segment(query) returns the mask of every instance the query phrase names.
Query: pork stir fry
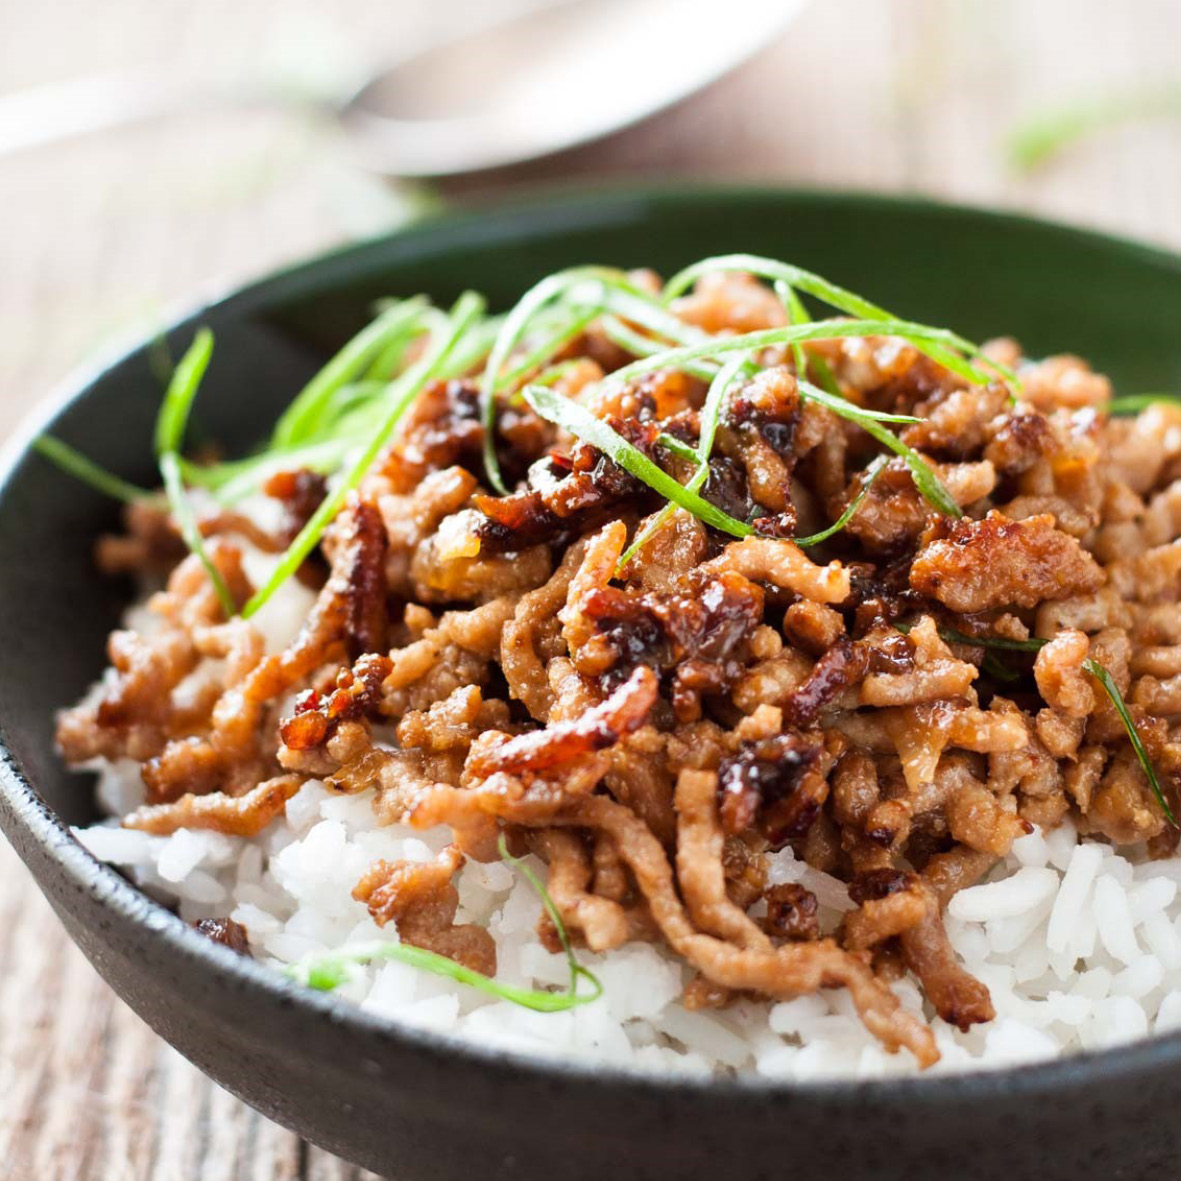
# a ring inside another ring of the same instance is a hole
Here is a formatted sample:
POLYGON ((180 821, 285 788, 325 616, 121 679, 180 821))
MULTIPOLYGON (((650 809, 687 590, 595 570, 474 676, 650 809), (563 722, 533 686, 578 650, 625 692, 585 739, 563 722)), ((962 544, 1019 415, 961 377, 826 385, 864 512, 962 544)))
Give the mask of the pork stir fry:
MULTIPOLYGON (((1028 361, 1010 340, 973 352, 930 336, 878 334, 868 313, 808 325, 795 291, 728 268, 706 269, 666 292, 650 272, 599 283, 604 293, 573 332, 501 330, 490 357, 452 342, 451 373, 414 336, 396 368, 424 376, 391 435, 350 489, 338 471, 280 465, 257 487, 285 508, 275 533, 225 505, 201 514, 202 552, 188 554, 174 507, 142 499, 128 508, 126 536, 103 540, 99 556, 114 570, 169 574, 150 604, 159 626, 149 635, 114 632, 102 693, 60 717, 58 742, 72 764, 102 757, 140 763, 147 802, 124 823, 154 834, 190 827, 257 835, 308 778, 340 793, 370 792, 380 822, 449 828, 453 841, 432 864, 374 863, 353 894, 406 941, 494 975, 497 948, 483 928, 456 922, 455 876, 466 859, 496 860, 501 840, 548 863, 548 893, 574 943, 600 953, 637 939, 663 941, 694 970, 685 1003, 702 1007, 844 987, 879 1041, 929 1064, 939 1056, 929 1027, 900 1006, 888 984, 907 971, 919 980, 931 1013, 963 1029, 994 1018, 988 989, 958 964, 940 917, 954 893, 981 880, 1022 834, 1070 818, 1090 838, 1172 854, 1181 762, 1181 411, 1154 404, 1135 417, 1109 415, 1110 383, 1073 356, 1028 361), (259 590, 244 573, 243 550, 282 553, 326 504, 327 525, 293 564, 319 595, 296 642, 272 652, 248 616, 259 590), (852 906, 833 927, 808 889, 768 880, 766 854, 782 849, 847 883, 852 906)), ((544 916, 537 937, 556 950, 555 923, 544 916)))

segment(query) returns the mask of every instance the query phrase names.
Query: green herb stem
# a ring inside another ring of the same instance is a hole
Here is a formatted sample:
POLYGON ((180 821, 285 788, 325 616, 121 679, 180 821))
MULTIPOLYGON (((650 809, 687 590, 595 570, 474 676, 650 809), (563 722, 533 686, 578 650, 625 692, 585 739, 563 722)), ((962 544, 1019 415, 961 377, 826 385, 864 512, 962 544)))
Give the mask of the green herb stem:
POLYGON ((159 456, 159 465, 171 514, 187 547, 200 561, 211 581, 218 599, 228 618, 232 618, 237 610, 237 606, 220 571, 210 558, 190 501, 185 491, 181 473, 179 455, 173 451, 167 451, 159 456))
MULTIPOLYGON (((886 336, 898 337, 911 342, 942 343, 951 348, 974 348, 955 334, 945 330, 913 322, 893 319, 825 319, 802 324, 758 330, 726 337, 712 337, 701 343, 668 349, 638 360, 611 374, 607 381, 621 384, 639 376, 662 369, 684 368, 686 362, 715 358, 735 352, 753 353, 765 348, 784 346, 811 341, 886 336)), ((979 384, 986 379, 960 358, 951 356, 947 367, 971 382, 979 384)))
MULTIPOLYGON (((724 271, 746 272, 812 295, 834 308, 862 320, 897 322, 895 317, 883 308, 811 272, 781 261, 754 255, 740 253, 703 259, 682 270, 666 284, 664 295, 666 302, 679 296, 704 275, 724 271)), ((980 355, 979 347, 950 333, 946 338, 893 331, 880 334, 904 336, 921 351, 946 368, 979 385, 988 379, 964 362, 955 350, 974 356, 980 355)), ((1005 376, 1015 379, 1011 373, 1003 370, 1005 376)))
POLYGON ((1181 405, 1181 395, 1169 393, 1143 393, 1115 398, 1108 402, 1105 408, 1108 415, 1113 417, 1135 415, 1155 405, 1164 404, 1181 405))
POLYGON ((804 537, 794 539, 796 545, 806 547, 819 544, 846 528, 868 493, 874 481, 887 464, 889 457, 879 456, 872 461, 863 474, 861 487, 835 522, 820 532, 804 537))
MULTIPOLYGON (((698 467, 683 487, 686 493, 695 494, 707 481, 709 473, 709 462, 726 394, 734 381, 745 368, 748 359, 739 355, 729 361, 712 380, 699 417, 699 442, 693 457, 698 467)), ((623 571, 630 562, 671 519, 676 507, 671 503, 662 509, 636 537, 617 563, 617 574, 623 571)))
POLYGON ((502 495, 507 494, 495 446, 495 397, 504 367, 538 313, 549 304, 564 296, 577 295, 579 304, 600 312, 609 308, 648 327, 679 337, 694 331, 668 313, 658 301, 637 287, 622 270, 598 266, 582 266, 568 269, 546 277, 527 292, 507 316, 489 353, 482 381, 482 419, 484 430, 484 462, 490 485, 502 495), (590 299, 581 293, 589 286, 598 286, 598 298, 590 299))
POLYGON ((266 584, 258 590, 243 609, 242 616, 249 618, 258 611, 275 592, 300 566, 319 542, 325 530, 337 514, 351 491, 356 488, 379 454, 389 443, 403 417, 413 404, 424 386, 445 362, 452 349, 483 310, 483 299, 469 291, 461 297, 450 315, 450 332, 424 357, 391 384, 389 391, 389 407, 384 420, 373 434, 362 452, 333 490, 323 501, 280 560, 266 584))
MULTIPOLYGON (((903 459, 920 494, 941 514, 957 519, 963 516, 962 510, 931 466, 915 451, 882 425, 882 416, 864 410, 842 398, 831 395, 807 382, 796 379, 801 395, 825 406, 839 416, 858 425, 882 445, 903 459)), ((884 421, 919 421, 905 416, 894 416, 884 421)))
POLYGON ((696 463, 698 459, 697 451, 693 447, 666 433, 661 433, 657 438, 657 442, 669 452, 686 461, 696 463))
POLYGON ((154 494, 127 481, 103 468, 70 446, 54 436, 42 435, 34 441, 33 448, 63 471, 108 497, 128 503, 152 499, 154 494))
POLYGON ((1170 824, 1175 828, 1180 827, 1164 794, 1155 770, 1141 739, 1134 720, 1119 688, 1109 671, 1097 661, 1088 657, 1083 663, 1083 668, 1097 680, 1105 691, 1123 724, 1138 761, 1154 795, 1170 824))
POLYGON ((295 398, 278 420, 270 441, 274 447, 290 447, 315 437, 322 418, 333 397, 341 387, 363 376, 370 365, 393 341, 402 341, 407 331, 422 317, 426 301, 417 299, 397 303, 386 309, 370 324, 347 343, 312 379, 295 398))
POLYGON ((180 455, 191 408, 212 356, 214 338, 209 328, 201 328, 175 368, 162 402, 155 428, 157 458, 171 515, 187 547, 201 561, 228 619, 236 613, 237 606, 219 570, 210 558, 184 486, 180 455))
MULTIPOLYGON (((1099 683, 1119 716, 1131 745, 1152 792, 1172 827, 1180 827, 1165 796, 1155 769, 1140 737, 1137 727, 1122 693, 1110 672, 1098 661, 1088 656, 1082 663, 1082 667, 1099 683)), ((1040 651, 1050 640, 1034 637, 1022 640, 993 636, 975 637, 950 629, 940 629, 940 636, 946 641, 991 649, 1030 652, 1040 651)))
POLYGON ((526 401, 538 415, 601 451, 621 467, 668 500, 674 502, 712 526, 735 537, 747 537, 753 532, 750 526, 732 517, 678 482, 635 447, 624 439, 607 423, 576 402, 542 386, 530 385, 522 391, 526 401))
POLYGON ((562 324, 549 334, 517 365, 507 373, 501 375, 495 382, 494 392, 512 388, 542 366, 582 333, 599 312, 593 308, 573 312, 569 321, 562 324))
POLYGON ((574 954, 566 928, 557 909, 544 886, 528 866, 510 855, 503 835, 500 839, 500 852, 503 860, 519 869, 537 893, 556 930, 570 969, 569 989, 561 992, 527 989, 501 982, 437 953, 404 943, 374 942, 343 951, 325 954, 287 968, 288 974, 301 983, 320 991, 330 991, 347 982, 352 966, 376 960, 393 960, 475 988, 485 993, 538 1012, 560 1012, 591 1003, 602 995, 602 985, 595 975, 580 964, 574 954), (591 992, 580 993, 577 986, 583 978, 591 985, 591 992))
POLYGON ((945 641, 991 649, 1011 651, 1037 652, 1050 641, 1035 637, 1024 639, 1014 639, 996 636, 974 636, 951 629, 940 629, 939 634, 945 641))
POLYGON ((183 436, 193 401, 211 359, 214 341, 212 331, 203 327, 196 334, 192 343, 176 366, 166 390, 155 428, 155 449, 158 456, 166 452, 178 452, 182 450, 183 436))

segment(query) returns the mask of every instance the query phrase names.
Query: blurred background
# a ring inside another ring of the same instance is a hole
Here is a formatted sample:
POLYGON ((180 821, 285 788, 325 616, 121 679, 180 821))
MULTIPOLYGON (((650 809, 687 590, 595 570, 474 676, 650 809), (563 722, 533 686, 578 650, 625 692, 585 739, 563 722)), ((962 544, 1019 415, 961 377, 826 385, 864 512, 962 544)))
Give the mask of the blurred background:
MULTIPOLYGON (((391 231, 427 210, 507 198, 541 186, 708 180, 911 193, 1028 211, 1181 249, 1181 3, 1170 0, 788 0, 585 0, 569 57, 558 57, 553 38, 520 23, 496 44, 401 75, 397 111, 416 118, 473 109, 485 119, 467 144, 478 171, 415 180, 376 174, 334 111, 374 71, 477 28, 544 6, 532 0, 0 0, 0 438, 71 369, 119 339, 156 330, 175 311, 240 281, 336 244, 391 231), (513 148, 485 118, 498 102, 517 102, 512 130, 526 143, 590 110, 617 122, 722 69, 727 45, 735 68, 674 106, 617 134, 507 168, 485 166, 513 148), (173 114, 93 134, 53 140, 54 132, 136 106, 171 105, 173 114)), ((200 1076, 117 1002, 64 936, 8 849, 0 848, 0 1121, 0 1174, 13 1177, 355 1179, 362 1175, 266 1122, 200 1076)), ((439 148, 440 138, 419 126, 404 147, 439 148)))

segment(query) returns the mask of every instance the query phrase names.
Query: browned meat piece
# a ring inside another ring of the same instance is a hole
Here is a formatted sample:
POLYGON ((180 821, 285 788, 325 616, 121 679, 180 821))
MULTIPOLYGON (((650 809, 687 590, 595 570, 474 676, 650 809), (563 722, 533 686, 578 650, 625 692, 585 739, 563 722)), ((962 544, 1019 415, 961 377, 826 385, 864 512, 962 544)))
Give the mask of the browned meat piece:
POLYGON ((286 544, 290 544, 313 516, 327 494, 327 479, 321 474, 304 468, 274 473, 264 484, 262 490, 264 494, 280 501, 284 510, 283 520, 277 532, 278 537, 286 544))
POLYGON ((153 504, 139 501, 124 506, 122 517, 125 533, 117 535, 106 535, 100 538, 96 546, 96 564, 106 574, 165 574, 174 569, 186 556, 186 547, 166 510, 153 504))
POLYGON ((766 949, 770 944, 763 932, 728 895, 723 862, 724 836, 717 812, 718 778, 714 772, 683 770, 679 775, 676 788, 677 834, 676 869, 682 895, 690 917, 698 928, 742 947, 766 949))
POLYGON ((814 723, 821 712, 846 688, 858 682, 870 668, 871 661, 869 649, 842 636, 819 659, 806 680, 789 694, 781 703, 784 719, 788 724, 798 727, 808 726, 814 723))
MULTIPOLYGON (((619 946, 628 940, 631 933, 627 915, 617 899, 606 898, 591 890, 594 872, 590 856, 578 834, 565 830, 550 829, 540 832, 533 843, 547 861, 549 870, 546 889, 569 931, 582 934, 588 947, 594 951, 602 951, 619 946)), ((543 916, 543 922, 548 922, 548 916, 543 916)))
POLYGON ((525 772, 540 773, 581 756, 613 746, 624 736, 635 731, 643 724, 657 697, 656 677, 649 668, 640 667, 602 703, 589 710, 578 719, 517 736, 498 746, 484 746, 473 753, 467 769, 474 777, 485 778, 499 772, 518 774, 525 772))
POLYGON ((380 703, 383 682, 392 670, 392 662, 385 656, 367 655, 359 658, 352 669, 344 669, 337 674, 335 688, 326 696, 313 689, 305 692, 296 700, 293 714, 280 722, 279 733, 283 743, 290 750, 305 751, 324 745, 342 722, 351 721, 367 716, 380 703))
POLYGON ((344 551, 338 565, 343 571, 343 590, 347 615, 344 624, 344 635, 350 657, 354 659, 363 654, 380 652, 385 648, 387 627, 385 565, 387 539, 380 512, 371 502, 357 499, 352 502, 352 512, 347 518, 350 526, 337 543, 344 551))
POLYGON ((584 617, 593 623, 596 632, 579 650, 579 667, 612 678, 640 663, 661 671, 672 670, 671 702, 679 721, 694 721, 701 714, 701 696, 723 693, 741 673, 752 631, 762 621, 763 592, 743 576, 727 573, 708 580, 689 574, 675 591, 628 591, 608 586, 585 595, 580 606, 584 617))
MULTIPOLYGON (((567 460, 549 459, 530 481, 540 486, 504 497, 476 496, 475 504, 485 518, 476 531, 483 553, 517 552, 574 533, 580 533, 602 522, 613 508, 625 499, 643 498, 648 489, 594 448, 582 445, 567 460)), ((642 450, 653 451, 657 430, 633 421, 629 423, 613 420, 612 426, 642 450)))
POLYGON ((440 954, 486 976, 494 976, 496 969, 496 949, 494 940, 486 930, 473 924, 454 924, 460 895, 451 880, 465 861, 456 845, 450 845, 432 862, 423 863, 406 861, 394 863, 379 861, 372 866, 353 891, 353 897, 366 904, 375 922, 382 927, 393 921, 403 942, 440 954))
MULTIPOLYGON (((492 973, 496 948, 484 929, 456 924, 456 875, 465 857, 495 861, 502 835, 548 862, 548 890, 575 943, 605 954, 632 940, 660 941, 684 962, 687 1007, 711 1007, 845 987, 872 1033, 926 1065, 937 1057, 931 1030, 897 1003, 889 984, 909 971, 938 1015, 963 1029, 993 1016, 989 992, 958 963, 940 917, 951 896, 986 873, 1034 823, 1048 830, 1068 816, 1084 835, 1171 855, 1180 841, 1142 772, 1121 717, 1086 665, 1100 662, 1124 696, 1167 799, 1181 805, 1181 411, 1160 405, 1133 419, 1104 414, 1110 384, 1073 357, 1026 363, 1011 341, 989 354, 1021 368, 1023 389, 964 382, 899 339, 855 338, 809 343, 809 364, 822 358, 851 405, 918 416, 896 432, 936 473, 966 516, 946 519, 920 492, 910 467, 862 429, 804 395, 793 349, 765 348, 725 393, 700 494, 753 531, 739 541, 669 502, 604 454, 539 417, 512 388, 497 394, 495 444, 511 495, 486 495, 479 381, 471 375, 429 383, 300 574, 319 594, 298 638, 274 651, 275 617, 231 621, 158 500, 127 508, 124 537, 99 543, 105 567, 169 581, 148 603, 155 626, 111 635, 107 679, 59 721, 58 740, 69 762, 131 759, 140 769, 148 802, 124 822, 161 835, 186 826, 254 837, 310 777, 334 793, 370 793, 377 824, 449 825, 451 845, 432 863, 376 863, 355 890, 379 924, 396 922, 401 940, 492 973), (847 882, 854 905, 826 937, 816 894, 798 883, 769 885, 775 850, 787 846, 813 870, 847 882), (845 528, 814 547, 791 540, 834 521, 860 493, 875 459, 888 459, 845 528), (990 651, 991 640, 1045 639, 1038 651, 990 651), (621 557, 648 526, 659 526, 627 564, 621 557)), ((597 322, 566 344, 546 378, 684 485, 695 475, 709 381, 672 366, 631 381, 610 376, 631 358, 597 322)), ((209 553, 239 604, 253 594, 238 547, 277 553, 317 511, 332 480, 295 469, 266 482, 284 515, 274 533, 237 507, 204 517, 209 553)), ((779 295, 750 276, 713 275, 670 306, 690 325, 726 334, 786 322, 779 295)), ((209 936, 242 948, 246 934, 228 919, 202 924, 209 936)), ((537 926, 543 947, 561 949, 549 918, 537 926)), ((519 365, 534 344, 523 340, 507 366, 519 365)), ((660 280, 640 273, 632 279, 655 294, 660 280)))
POLYGON ((764 928, 768 935, 794 942, 804 942, 821 938, 818 914, 818 901, 813 893, 797 883, 784 883, 767 888, 764 895, 767 905, 767 914, 764 920, 764 928))
POLYGON ((125 817, 123 826, 157 835, 168 835, 180 828, 205 829, 233 836, 250 837, 256 836, 284 811, 286 802, 301 786, 297 776, 281 776, 262 783, 240 796, 234 797, 218 792, 207 794, 186 794, 174 802, 143 807, 125 817))
POLYGON ((671 868, 664 851, 645 825, 624 807, 602 797, 587 797, 572 807, 563 820, 584 827, 602 828, 614 837, 648 903, 654 919, 671 946, 713 982, 729 989, 753 991, 772 996, 791 996, 825 987, 846 986, 867 1026, 891 1051, 906 1045, 921 1064, 930 1064, 939 1057, 929 1028, 902 1009, 893 994, 879 982, 862 960, 842 950, 829 940, 789 944, 774 950, 743 949, 694 930, 675 892, 671 868))
POLYGON ((752 827, 761 817, 763 826, 772 829, 775 844, 805 835, 819 813, 827 787, 823 778, 815 773, 823 755, 823 747, 819 741, 788 733, 741 745, 736 753, 722 760, 718 770, 722 823, 726 833, 740 833, 752 827))
POLYGON ((964 1031, 972 1025, 992 1020, 995 1013, 988 990, 982 983, 966 972, 958 962, 945 931, 937 900, 925 883, 923 889, 928 896, 926 914, 900 935, 906 962, 919 978, 925 994, 941 1018, 964 1031))
POLYGON ((250 955, 250 950, 247 929, 240 924, 229 918, 200 919, 195 925, 196 930, 214 941, 242 955, 250 955))
POLYGON ((1013 522, 993 510, 982 521, 962 520, 945 523, 917 555, 911 567, 910 584, 915 590, 938 600, 957 612, 974 612, 1010 606, 1032 607, 1045 600, 1057 600, 1097 590, 1105 581, 1102 570, 1076 539, 1056 529, 1053 517, 1046 515, 1013 522))
MULTIPOLYGON (((114 631, 108 642, 108 655, 113 669, 96 702, 82 704, 59 715, 56 739, 67 761, 77 763, 98 756, 114 759, 125 757, 141 761, 155 758, 172 738, 202 725, 224 680, 215 684, 214 698, 200 698, 200 710, 180 705, 175 696, 176 689, 197 667, 204 653, 197 637, 222 619, 222 608, 200 561, 192 555, 173 571, 165 591, 152 599, 152 608, 164 625, 150 637, 129 631, 114 631)), ((209 556, 237 599, 250 595, 250 585, 242 569, 240 550, 223 542, 209 546, 209 556)), ((250 648, 255 660, 260 654, 260 647, 250 648)))

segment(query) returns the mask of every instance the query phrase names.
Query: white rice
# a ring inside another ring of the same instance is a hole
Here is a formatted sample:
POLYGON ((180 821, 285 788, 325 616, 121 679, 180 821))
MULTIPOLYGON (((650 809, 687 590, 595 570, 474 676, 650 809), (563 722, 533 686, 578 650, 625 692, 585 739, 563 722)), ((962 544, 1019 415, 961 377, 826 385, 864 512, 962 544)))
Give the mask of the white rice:
MULTIPOLYGON (((1181 908, 1176 861, 1135 864, 1101 843, 1079 843, 1069 822, 1053 834, 1024 837, 988 882, 958 893, 947 910, 946 928, 966 968, 989 986, 997 1020, 965 1034, 937 1020, 933 1024, 943 1057, 936 1071, 1002 1066, 1121 1042, 1181 1027, 1181 908)), ((604 996, 592 1004, 563 1013, 537 1014, 393 961, 360 969, 341 991, 364 1008, 392 1019, 534 1054, 575 1056, 639 1068, 701 1071, 722 1068, 796 1079, 843 1075, 870 1077, 914 1070, 908 1054, 887 1055, 857 1020, 847 994, 836 990, 773 1004, 743 1002, 721 1012, 685 1010, 679 999, 689 973, 666 949, 635 943, 604 955, 580 954, 604 985, 604 996)), ((290 801, 287 817, 253 841, 183 828, 167 838, 121 829, 113 821, 77 831, 94 855, 119 867, 188 920, 229 915, 248 930, 255 955, 276 965, 397 935, 377 928, 350 891, 374 859, 427 860, 447 843, 448 833, 375 826, 370 794, 334 796, 312 780, 290 801)), ((541 906, 525 879, 503 864, 469 864, 460 874, 461 921, 486 922, 498 945, 499 979, 529 987, 565 986, 565 960, 542 949, 534 933, 541 906)), ((849 904, 845 885, 797 861, 786 851, 772 856, 772 880, 802 882, 821 898, 823 923, 831 930, 849 904)), ((138 769, 125 762, 102 769, 100 797, 124 811, 138 803, 138 769)), ((905 979, 893 987, 905 1005, 917 1012, 923 1007, 917 985, 905 979)))
MULTIPOLYGON (((1181 858, 1152 862, 1122 855, 1100 842, 1081 842, 1069 821, 1050 833, 1035 832, 1015 843, 1008 859, 984 882, 953 897, 945 919, 949 935, 966 968, 989 987, 998 1018, 965 1034, 937 1019, 931 1021, 942 1056, 936 1072, 998 1067, 1108 1046, 1181 1027, 1181 858)), ((579 954, 603 984, 603 996, 593 1003, 559 1013, 537 1013, 394 961, 361 967, 339 991, 365 1009, 394 1021, 530 1054, 581 1058, 635 1069, 684 1072, 739 1071, 786 1079, 851 1076, 867 1078, 915 1071, 908 1053, 887 1054, 862 1026, 845 991, 833 990, 778 1003, 740 1002, 723 1011, 688 1011, 679 1001, 690 972, 666 948, 632 943, 605 955, 579 954)), ((76 832, 84 845, 190 921, 229 915, 247 929, 255 956, 280 968, 312 955, 397 937, 392 926, 380 930, 350 892, 374 860, 427 860, 449 842, 448 832, 376 826, 370 792, 342 798, 311 780, 287 804, 286 816, 253 841, 186 829, 165 838, 119 828, 117 818, 76 832)), ((459 875, 460 920, 485 923, 498 944, 498 979, 525 987, 567 986, 565 957, 548 953, 535 937, 542 906, 523 876, 505 865, 468 863, 459 875)), ((818 896, 824 930, 833 930, 851 905, 845 884, 794 859, 788 849, 770 858, 770 881, 799 882, 818 896)), ((114 818, 143 802, 138 766, 130 762, 99 765, 98 800, 114 818)), ((310 596, 293 579, 264 613, 262 624, 272 651, 291 638, 310 605, 310 596)), ((892 986, 906 1008, 921 1013, 924 1004, 915 981, 904 979, 892 986)), ((129 624, 149 630, 144 611, 132 608, 129 624)))

